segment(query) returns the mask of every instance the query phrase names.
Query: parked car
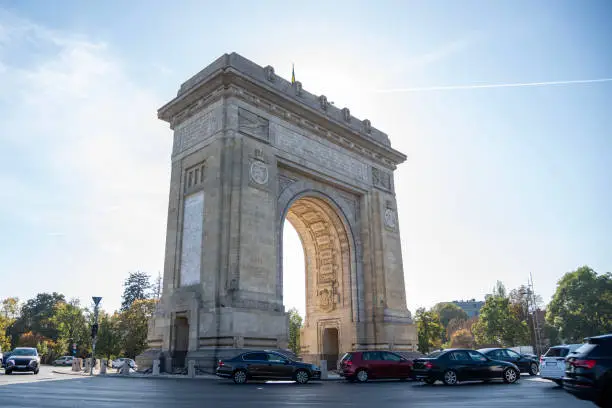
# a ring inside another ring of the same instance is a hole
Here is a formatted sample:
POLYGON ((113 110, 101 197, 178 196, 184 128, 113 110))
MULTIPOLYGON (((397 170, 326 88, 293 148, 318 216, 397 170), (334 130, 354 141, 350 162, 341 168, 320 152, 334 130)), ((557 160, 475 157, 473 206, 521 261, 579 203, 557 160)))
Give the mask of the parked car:
POLYGON ((54 366, 71 366, 74 360, 74 356, 63 356, 53 361, 52 364, 54 366))
POLYGON ((414 360, 413 370, 415 379, 422 380, 428 384, 433 384, 437 381, 441 381, 446 385, 454 385, 461 381, 471 381, 478 380, 488 382, 495 379, 501 379, 507 383, 515 383, 520 377, 520 372, 518 367, 514 364, 509 362, 494 360, 475 350, 467 349, 449 349, 434 352, 425 357, 414 360))
POLYGON ((1 346, 0 349, 0 367, 3 367, 3 354, 1 346))
POLYGON ((585 343, 567 357, 566 362, 565 376, 563 378, 563 386, 565 390, 573 394, 580 399, 589 400, 594 402, 601 407, 612 407, 612 334, 598 336, 585 339, 585 343))
POLYGON ((539 370, 539 364, 537 358, 522 354, 520 354, 512 350, 503 348, 484 348, 482 349, 476 350, 493 360, 510 362, 516 365, 522 373, 527 373, 533 376, 537 375, 539 370))
POLYGON ((351 382, 366 382, 371 379, 396 379, 407 380, 412 378, 412 361, 398 354, 387 351, 358 351, 346 353, 341 359, 339 374, 351 382))
POLYGON ((134 360, 133 359, 125 358, 119 358, 117 359, 112 361, 111 366, 114 369, 120 369, 123 365, 123 364, 127 362, 131 369, 136 369, 136 364, 134 360))
POLYGON ((321 375, 320 367, 302 362, 295 361, 279 353, 278 352, 265 351, 254 351, 243 353, 233 358, 226 360, 219 360, 215 375, 225 378, 232 378, 236 384, 243 384, 250 380, 264 381, 265 380, 293 380, 300 384, 305 384, 310 380, 320 379, 321 375))
POLYGON ((544 355, 540 359, 540 377, 551 380, 561 386, 562 384, 562 380, 565 374, 565 358, 573 351, 579 348, 582 344, 571 344, 567 345, 561 345, 550 347, 544 355))
POLYGON ((27 372, 31 370, 35 375, 39 373, 40 359, 36 348, 22 347, 18 347, 13 350, 10 356, 7 360, 5 370, 5 374, 9 375, 16 371, 23 371, 27 372))
POLYGON ((12 354, 12 352, 10 351, 5 353, 4 353, 2 361, 2 368, 6 368, 7 361, 12 354))

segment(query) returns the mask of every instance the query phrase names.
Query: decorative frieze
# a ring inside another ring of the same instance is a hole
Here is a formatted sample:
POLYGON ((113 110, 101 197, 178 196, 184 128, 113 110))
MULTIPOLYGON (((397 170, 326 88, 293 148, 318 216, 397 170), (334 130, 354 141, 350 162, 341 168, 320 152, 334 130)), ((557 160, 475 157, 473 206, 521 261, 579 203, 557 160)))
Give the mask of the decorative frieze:
POLYGON ((382 170, 372 166, 372 186, 383 189, 387 191, 392 191, 392 187, 391 176, 390 174, 382 170))
POLYGON ((210 111, 193 115, 176 126, 175 131, 173 145, 173 156, 186 150, 207 139, 220 129, 221 124, 217 117, 217 111, 214 109, 210 111))
POLYGON ((264 141, 269 143, 269 122, 267 119, 257 115, 243 108, 238 108, 238 127, 240 132, 264 141))
POLYGON ((295 155, 309 162, 330 170, 336 171, 341 174, 365 183, 368 183, 367 172, 367 164, 341 151, 339 147, 324 144, 314 138, 314 136, 307 137, 281 125, 272 123, 274 129, 276 146, 282 150, 295 155))

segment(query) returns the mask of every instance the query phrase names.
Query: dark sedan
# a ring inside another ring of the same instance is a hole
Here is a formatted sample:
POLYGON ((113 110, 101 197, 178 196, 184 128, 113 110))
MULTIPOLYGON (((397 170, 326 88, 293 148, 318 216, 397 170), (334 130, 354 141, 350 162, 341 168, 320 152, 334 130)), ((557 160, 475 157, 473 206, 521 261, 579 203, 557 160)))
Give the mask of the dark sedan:
POLYGON ((314 365, 292 360, 282 354, 270 351, 251 351, 239 355, 233 358, 226 360, 220 360, 216 372, 217 377, 232 378, 236 384, 243 384, 250 380, 260 381, 273 380, 292 380, 300 384, 305 384, 312 379, 320 379, 321 375, 320 369, 314 365))
POLYGON ((537 375, 539 370, 539 363, 537 359, 524 355, 518 353, 512 350, 503 348, 485 348, 477 350, 494 361, 503 361, 515 364, 522 373, 527 373, 533 376, 537 375))
POLYGON ((501 379, 507 383, 515 383, 520 377, 520 372, 517 366, 508 362, 492 360, 481 353, 477 351, 468 349, 450 349, 434 352, 423 358, 419 358, 414 360, 413 368, 414 378, 418 380, 422 380, 429 384, 433 384, 438 380, 447 385, 454 385, 461 381, 483 381, 488 382, 495 379, 501 379))

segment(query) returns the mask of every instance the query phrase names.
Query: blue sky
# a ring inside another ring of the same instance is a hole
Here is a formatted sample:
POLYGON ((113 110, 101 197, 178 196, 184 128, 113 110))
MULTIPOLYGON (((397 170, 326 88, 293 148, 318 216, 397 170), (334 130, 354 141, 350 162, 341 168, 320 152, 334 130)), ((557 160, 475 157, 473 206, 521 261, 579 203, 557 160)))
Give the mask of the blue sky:
MULTIPOLYGON (((409 309, 454 299, 483 298, 499 278, 510 288, 523 284, 532 271, 537 289, 548 302, 561 275, 586 263, 600 272, 612 271, 612 160, 612 82, 558 85, 416 91, 411 88, 542 82, 612 78, 611 26, 612 6, 606 1, 424 1, 246 2, 54 1, 0 0, 0 233, 0 297, 15 296, 26 299, 42 291, 60 291, 71 297, 103 296, 105 309, 119 307, 122 281, 130 270, 144 270, 156 276, 163 266, 171 133, 166 124, 156 119, 156 109, 174 96, 179 84, 225 52, 236 51, 261 65, 274 65, 277 73, 289 79, 292 61, 304 88, 350 109, 357 118, 369 118, 374 126, 388 133, 395 148, 408 154, 408 161, 395 172, 409 309)), ((304 309, 303 269, 295 264, 285 270, 287 305, 304 309)), ((285 250, 295 259, 303 256, 296 235, 288 231, 285 250)))

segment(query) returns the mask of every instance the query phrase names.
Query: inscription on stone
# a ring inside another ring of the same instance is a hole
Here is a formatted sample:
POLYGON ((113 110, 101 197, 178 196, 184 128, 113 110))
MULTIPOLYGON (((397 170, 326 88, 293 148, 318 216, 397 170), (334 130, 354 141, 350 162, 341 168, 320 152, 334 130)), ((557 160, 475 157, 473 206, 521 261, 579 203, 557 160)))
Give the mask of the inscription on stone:
POLYGON ((202 248, 202 237, 204 217, 204 191, 186 197, 184 202, 183 225, 180 271, 180 285, 185 286, 195 284, 200 282, 200 272, 202 248))
POLYGON ((196 114, 178 125, 175 130, 175 133, 173 147, 173 154, 178 154, 193 146, 209 137, 219 129, 220 124, 216 116, 216 111, 215 110, 204 113, 196 114))
POLYGON ((285 151, 296 155, 310 162, 352 178, 365 182, 367 182, 367 165, 359 160, 353 158, 347 154, 333 146, 327 146, 320 142, 318 137, 312 136, 306 137, 280 125, 272 124, 275 126, 276 142, 278 148, 285 151))
POLYGON ((238 108, 238 121, 239 131, 243 133, 268 142, 269 140, 269 122, 268 120, 242 108, 238 108))
POLYGON ((383 171, 375 167, 372 167, 372 184, 376 187, 381 188, 390 192, 392 188, 391 183, 391 178, 390 174, 383 171))

